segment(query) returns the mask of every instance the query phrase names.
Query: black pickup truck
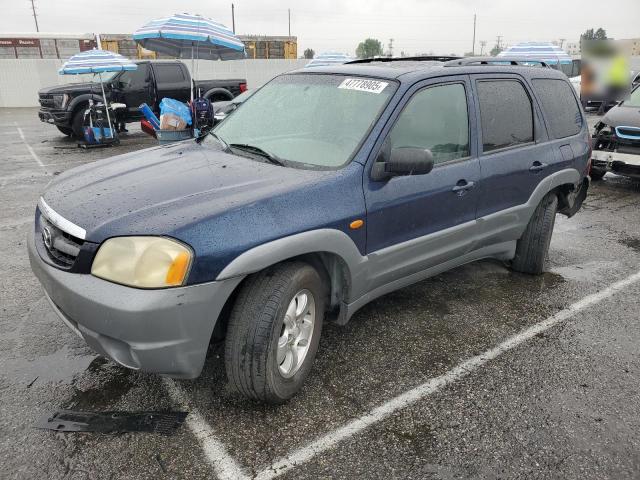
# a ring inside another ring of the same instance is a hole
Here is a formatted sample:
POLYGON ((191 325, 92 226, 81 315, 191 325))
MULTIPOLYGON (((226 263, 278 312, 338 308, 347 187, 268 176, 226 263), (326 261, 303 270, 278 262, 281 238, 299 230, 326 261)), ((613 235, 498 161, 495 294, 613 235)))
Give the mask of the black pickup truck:
MULTIPOLYGON (((143 118, 138 108, 143 103, 147 103, 158 115, 160 102, 165 96, 186 102, 190 97, 190 73, 185 65, 178 61, 139 61, 137 70, 101 75, 108 101, 126 104, 126 112, 120 114, 118 118, 125 122, 133 122, 143 118)), ((102 94, 100 84, 96 82, 90 83, 77 83, 44 88, 39 91, 40 110, 38 114, 41 121, 53 124, 65 135, 82 136, 83 116, 90 99, 102 102, 102 94)), ((233 79, 229 80, 193 80, 196 94, 214 101, 230 100, 246 90, 247 86, 245 79, 233 79)))

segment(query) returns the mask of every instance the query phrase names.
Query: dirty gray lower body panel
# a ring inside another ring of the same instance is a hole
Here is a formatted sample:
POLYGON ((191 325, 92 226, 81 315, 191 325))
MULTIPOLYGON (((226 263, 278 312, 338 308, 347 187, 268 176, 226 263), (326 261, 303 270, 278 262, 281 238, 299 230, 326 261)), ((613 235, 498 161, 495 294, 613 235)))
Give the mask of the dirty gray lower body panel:
POLYGON ((243 277, 185 287, 153 290, 142 290, 115 284, 89 275, 65 272, 50 266, 44 262, 36 251, 33 231, 28 238, 29 257, 32 269, 42 285, 47 296, 59 317, 95 351, 126 367, 179 378, 194 378, 198 376, 203 366, 212 332, 219 315, 227 299, 243 277))

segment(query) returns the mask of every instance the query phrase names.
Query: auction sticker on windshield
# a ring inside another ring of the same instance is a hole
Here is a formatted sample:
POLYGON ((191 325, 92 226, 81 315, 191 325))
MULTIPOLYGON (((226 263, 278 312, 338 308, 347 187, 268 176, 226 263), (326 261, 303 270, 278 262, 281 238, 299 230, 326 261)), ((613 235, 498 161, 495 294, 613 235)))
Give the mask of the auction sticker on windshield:
POLYGON ((337 87, 343 89, 355 90, 373 93, 377 94, 381 93, 388 84, 388 82, 384 82, 370 79, 347 78, 337 87))

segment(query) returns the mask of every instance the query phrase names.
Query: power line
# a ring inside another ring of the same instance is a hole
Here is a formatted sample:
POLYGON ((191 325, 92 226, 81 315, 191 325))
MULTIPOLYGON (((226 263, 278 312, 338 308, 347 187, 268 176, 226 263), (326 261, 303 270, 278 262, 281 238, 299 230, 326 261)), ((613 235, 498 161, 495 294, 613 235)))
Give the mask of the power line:
POLYGON ((31 0, 31 5, 34 19, 36 28, 36 31, 39 32, 39 28, 38 24, 36 11, 35 9, 34 0, 31 0))

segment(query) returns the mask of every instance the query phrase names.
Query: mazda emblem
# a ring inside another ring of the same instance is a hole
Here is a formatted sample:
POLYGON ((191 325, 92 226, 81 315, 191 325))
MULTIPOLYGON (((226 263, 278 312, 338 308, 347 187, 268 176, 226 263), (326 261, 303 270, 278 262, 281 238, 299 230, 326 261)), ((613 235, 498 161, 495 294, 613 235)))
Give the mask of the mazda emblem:
POLYGON ((44 226, 42 231, 42 235, 45 246, 50 250, 52 247, 52 235, 51 231, 48 226, 44 226))

